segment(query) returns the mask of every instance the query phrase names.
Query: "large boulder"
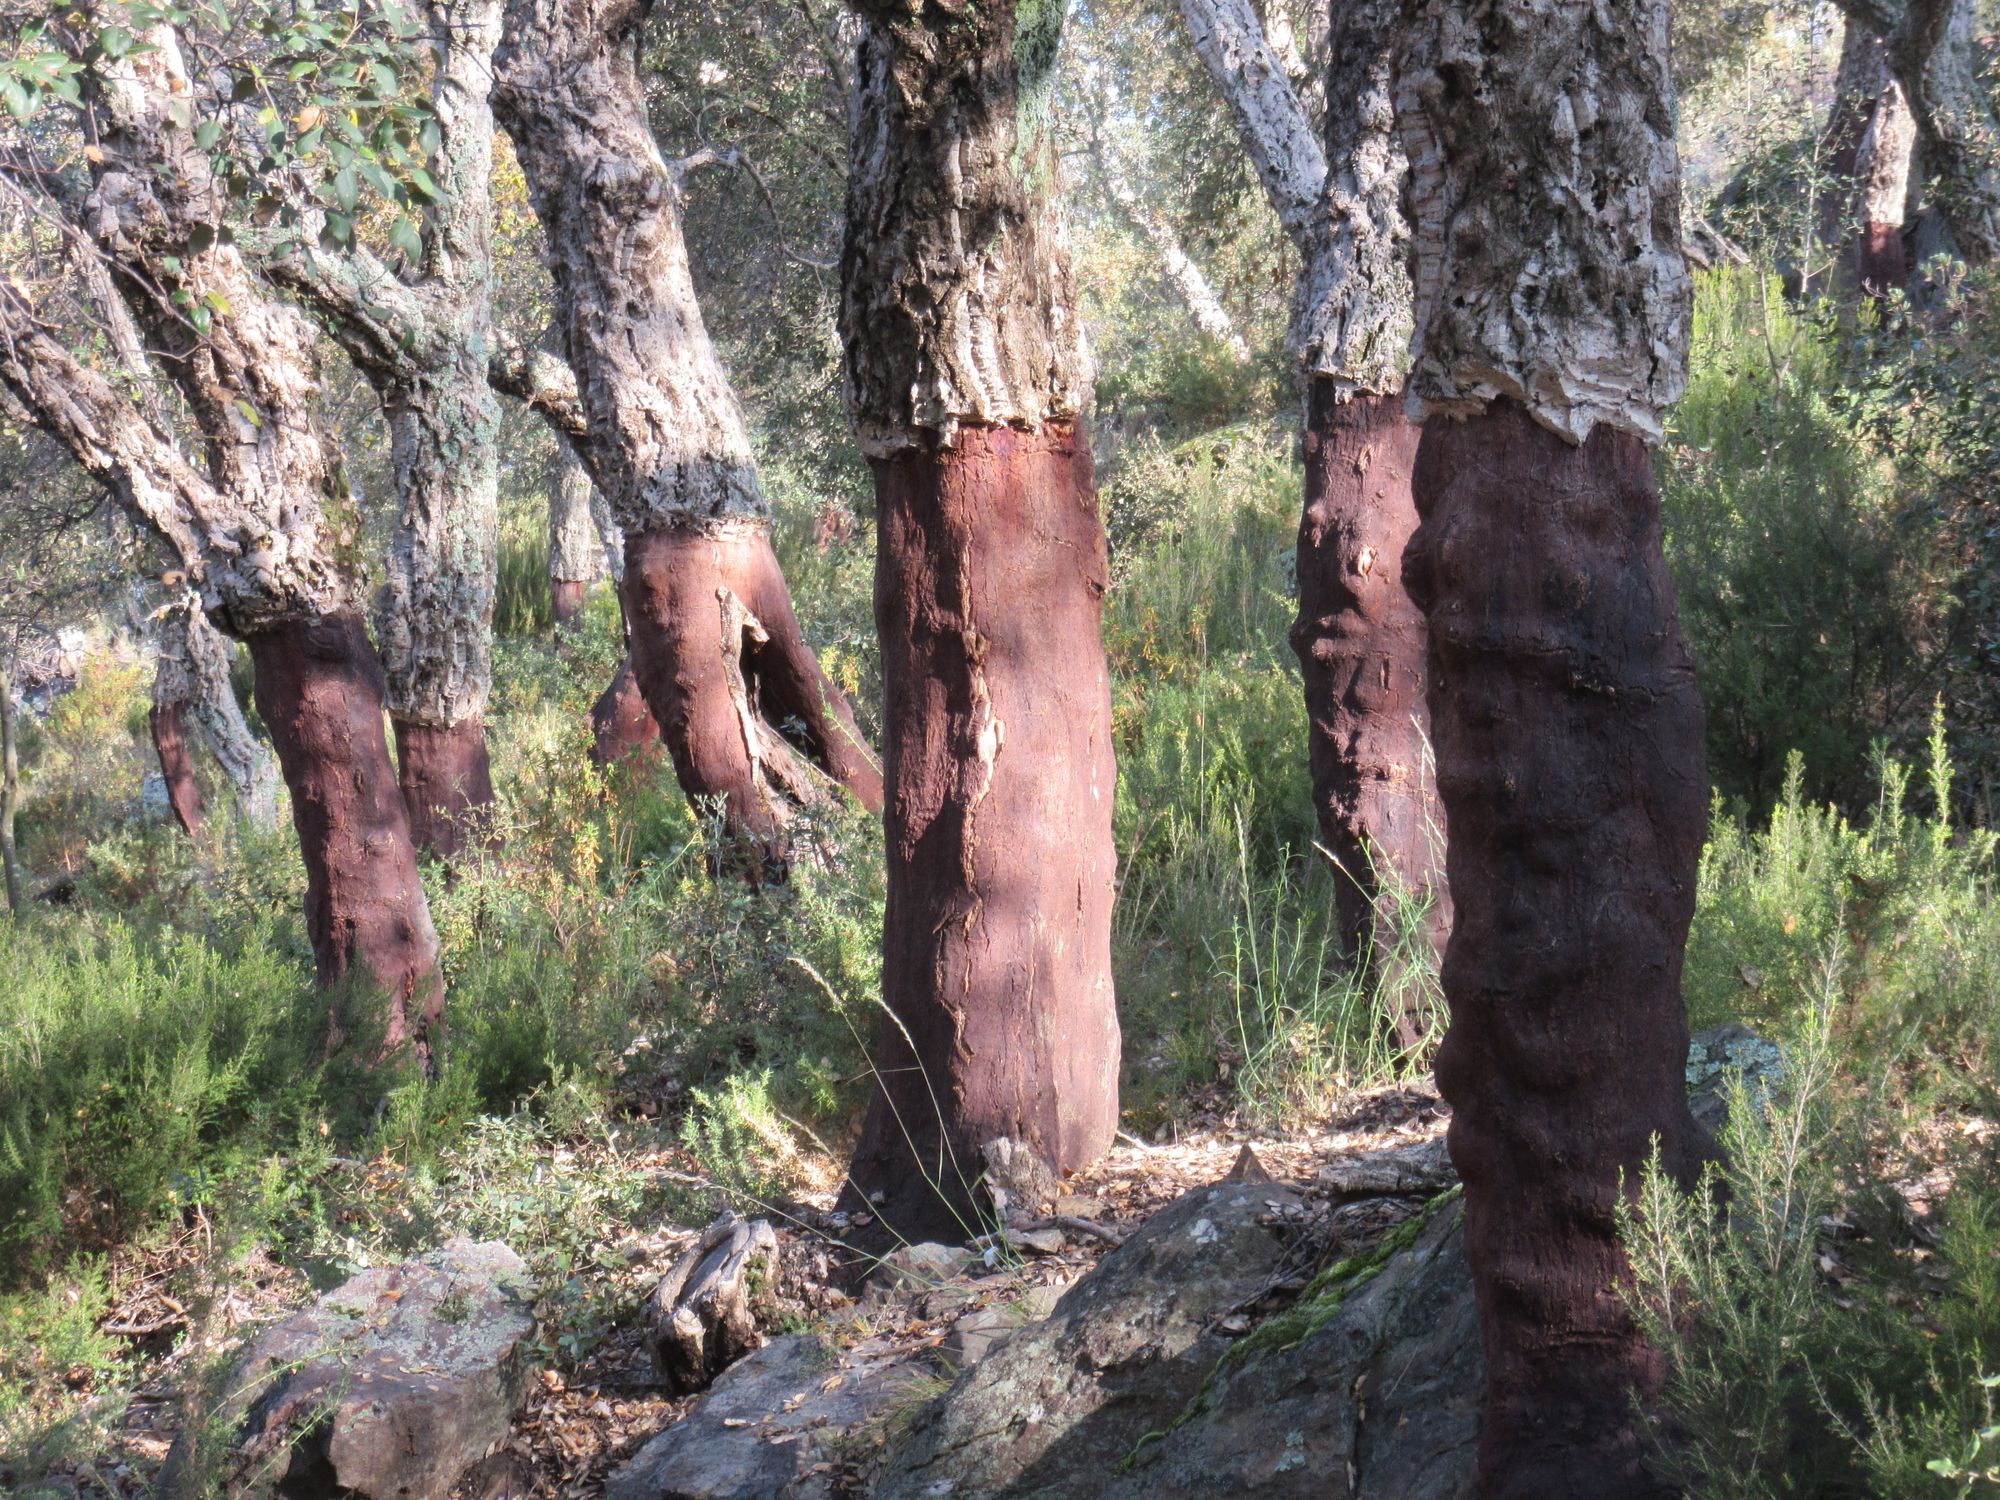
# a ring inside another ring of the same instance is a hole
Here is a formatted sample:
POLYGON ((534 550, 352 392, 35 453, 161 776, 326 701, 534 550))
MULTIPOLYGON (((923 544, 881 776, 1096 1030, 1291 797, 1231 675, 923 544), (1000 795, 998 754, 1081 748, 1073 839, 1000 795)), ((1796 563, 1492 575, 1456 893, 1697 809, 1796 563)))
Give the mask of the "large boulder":
POLYGON ((1190 1192, 1158 1214, 1063 1296, 1047 1320, 1018 1329, 957 1380, 947 1395, 919 1414, 875 1491, 878 1500, 1029 1495, 1095 1500, 1104 1490, 1112 1463, 1179 1418, 1234 1340, 1216 1325, 1266 1289, 1280 1269, 1296 1194, 1272 1184, 1229 1181, 1190 1192))
POLYGON ((866 1348, 839 1355, 815 1336, 778 1337, 730 1367, 686 1416, 654 1437, 607 1481, 606 1500, 831 1500, 842 1477, 838 1459, 851 1434, 883 1419, 900 1401, 919 1372, 894 1353, 866 1348))
MULTIPOLYGON (((1200 1394, 1168 1428, 1127 1454, 1100 1461, 1113 1472, 1091 1492, 1102 1500, 1185 1500, 1236 1493, 1266 1500, 1471 1500, 1484 1373, 1478 1325, 1460 1227, 1460 1207, 1454 1198, 1411 1222, 1375 1252, 1333 1268, 1316 1280, 1299 1302, 1229 1350, 1200 1394)), ((1010 1487, 1008 1497, 1082 1494, 1079 1488, 1054 1482, 1010 1487)))
POLYGON ((211 1455, 184 1434, 162 1470, 161 1491, 168 1496, 204 1494, 211 1478, 231 1497, 313 1497, 354 1494, 372 1500, 444 1500, 458 1478, 505 1436, 530 1372, 533 1290, 525 1264, 505 1245, 458 1239, 410 1263, 366 1270, 259 1337, 223 1382, 221 1403, 195 1435, 226 1434, 211 1455))

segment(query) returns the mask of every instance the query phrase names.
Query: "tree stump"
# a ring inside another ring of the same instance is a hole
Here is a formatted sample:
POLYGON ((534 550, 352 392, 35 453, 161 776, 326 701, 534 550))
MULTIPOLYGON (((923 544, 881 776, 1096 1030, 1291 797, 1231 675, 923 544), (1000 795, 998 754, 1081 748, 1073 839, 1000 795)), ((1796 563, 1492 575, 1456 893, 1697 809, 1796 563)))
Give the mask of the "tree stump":
POLYGON ((765 1299, 778 1267, 778 1243, 773 1229, 763 1220, 749 1221, 733 1211, 724 1211, 655 1289, 647 1305, 644 1340, 663 1383, 677 1395, 703 1390, 731 1363, 763 1344, 755 1308, 765 1299))

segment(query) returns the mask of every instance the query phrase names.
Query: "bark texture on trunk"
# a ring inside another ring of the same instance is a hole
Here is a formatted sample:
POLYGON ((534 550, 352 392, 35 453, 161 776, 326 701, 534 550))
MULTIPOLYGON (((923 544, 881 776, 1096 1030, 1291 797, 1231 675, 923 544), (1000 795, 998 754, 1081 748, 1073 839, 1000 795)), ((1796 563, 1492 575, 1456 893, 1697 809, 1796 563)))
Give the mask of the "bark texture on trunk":
MULTIPOLYGON (((436 190, 425 216, 421 253, 411 275, 401 276, 359 244, 332 254, 296 238, 265 262, 268 272, 312 309, 379 394, 388 423, 399 512, 376 614, 389 708, 400 730, 459 746, 482 733, 491 680, 491 623, 497 572, 498 407, 489 378, 494 348, 491 309, 492 54, 499 38, 502 0, 437 0, 429 9, 438 59, 432 95, 441 142, 432 162, 436 190)), ((433 831, 458 844, 428 806, 411 805, 412 822, 425 848, 433 831)), ((492 797, 483 774, 455 795, 492 797)), ((428 797, 439 789, 420 783, 412 789, 428 797)))
MULTIPOLYGON (((209 623, 194 597, 173 601, 158 617, 155 644, 158 658, 152 711, 155 743, 172 793, 177 771, 168 769, 169 746, 162 742, 162 719, 169 741, 177 734, 183 741, 190 725, 216 761, 230 785, 243 815, 264 828, 276 825, 279 772, 271 754, 253 735, 231 684, 232 644, 209 623)), ((188 762, 188 788, 194 795, 193 808, 199 814, 199 798, 188 762)), ((190 833, 195 832, 176 800, 176 814, 190 833)))
POLYGON ((416 847, 448 861, 456 857, 481 830, 476 826, 481 812, 493 806, 494 792, 483 718, 469 718, 445 728, 413 720, 396 723, 398 778, 416 847))
MULTIPOLYGON (((1306 431, 1306 500, 1299 538, 1299 614, 1290 638, 1301 665, 1310 719, 1312 780, 1322 844, 1339 866, 1337 894, 1343 934, 1351 952, 1390 941, 1389 904, 1405 897, 1430 902, 1432 939, 1441 953, 1452 910, 1443 867, 1445 833, 1430 762, 1425 619, 1403 585, 1404 552, 1417 521, 1410 485, 1420 433, 1404 416, 1401 395, 1359 395, 1343 400, 1333 379, 1321 375, 1311 384, 1306 431)), ((1407 1011, 1390 1018, 1404 1047, 1413 1047, 1428 1033, 1433 1018, 1407 1011)))
POLYGON ((195 772, 186 728, 183 701, 170 697, 163 699, 157 678, 154 699, 149 710, 149 727, 156 758, 175 820, 187 835, 198 838, 204 829, 204 801, 195 772))
POLYGON ((1879 298, 1904 285, 1908 275, 1908 260, 1902 234, 1909 194, 1909 177, 1916 138, 1916 124, 1900 86, 1892 77, 1883 82, 1858 154, 1860 232, 1856 246, 1857 278, 1864 291, 1879 298))
POLYGON ((653 138, 635 44, 647 8, 638 0, 508 0, 506 39, 496 55, 495 107, 511 132, 543 230, 561 333, 587 434, 578 451, 626 541, 624 592, 637 679, 690 797, 722 798, 736 839, 770 848, 814 778, 781 774, 776 721, 735 724, 735 749, 727 751, 713 687, 724 629, 714 596, 685 619, 661 612, 698 577, 731 590, 772 635, 766 670, 798 678, 825 732, 806 753, 811 762, 872 808, 881 806, 880 770, 852 732, 852 714, 805 647, 769 538, 770 509, 757 478, 744 417, 702 322, 682 233, 680 191, 653 138))
POLYGON ((1012 1139, 1066 1174, 1109 1148, 1117 1120, 1119 1043, 1109 953, 1115 855, 1111 823, 1115 784, 1108 673, 1098 641, 1108 565, 1086 444, 1068 427, 1034 433, 965 427, 950 448, 912 449, 875 461, 879 516, 877 619, 884 651, 891 800, 886 815, 889 883, 884 938, 884 996, 895 1022, 884 1026, 876 1060, 881 1077, 849 1175, 856 1190, 895 1231, 921 1240, 976 1223, 973 1190, 989 1141, 1012 1139))
MULTIPOLYGON (((1407 174, 1395 118, 1392 84, 1401 8, 1392 0, 1362 0, 1337 8, 1330 33, 1324 152, 1312 136, 1307 108, 1288 81, 1247 0, 1182 0, 1182 11, 1210 76, 1228 102, 1245 149, 1303 257, 1289 338, 1305 378, 1306 494, 1298 541, 1300 612, 1291 637, 1301 662, 1311 734, 1311 764, 1322 842, 1337 864, 1339 915, 1350 952, 1388 953, 1398 890, 1431 901, 1430 937, 1440 951, 1450 927, 1450 904, 1442 876, 1444 823, 1428 773, 1424 624, 1402 583, 1402 550, 1417 522, 1408 484, 1419 433, 1402 412, 1401 394, 1411 330, 1410 233, 1398 200, 1407 174)), ((1431 1017, 1415 1014, 1410 986, 1390 983, 1384 989, 1401 997, 1391 1022, 1403 1046, 1412 1047, 1431 1030, 1431 1017)))
POLYGON ((277 623, 249 637, 258 700, 292 791, 292 810, 308 873, 306 917, 321 986, 331 988, 353 980, 369 1012, 337 1011, 330 1019, 329 1051, 348 1039, 377 1040, 385 1057, 414 1042, 422 1056, 443 1008, 437 937, 426 905, 404 802, 383 730, 383 673, 358 612, 312 620, 277 623))
POLYGON ((636 753, 648 752, 661 743, 660 731, 638 682, 629 651, 621 660, 612 680, 592 706, 593 761, 600 766, 611 766, 636 753))
POLYGON ((193 95, 172 27, 155 24, 128 55, 105 66, 103 89, 90 98, 93 186, 79 217, 112 268, 113 280, 204 441, 205 463, 189 464, 167 432, 49 338, 18 289, 0 287, 0 378, 43 427, 177 553, 213 622, 252 644, 259 699, 291 791, 308 879, 308 917, 322 982, 331 986, 358 969, 380 983, 392 998, 390 1045, 415 1037, 441 1006, 436 946, 382 732, 380 677, 322 505, 334 481, 312 413, 317 374, 311 333, 299 315, 266 297, 235 245, 221 235, 226 196, 194 138, 185 101, 193 95), (205 308, 208 326, 196 331, 185 308, 205 308))
POLYGON ((1887 49, 1879 37, 1865 27, 1851 23, 1845 26, 1827 122, 1818 139, 1818 169, 1826 179, 1818 209, 1818 239, 1827 263, 1820 275, 1807 277, 1806 289, 1833 278, 1844 251, 1858 230, 1861 153, 1881 92, 1889 80, 1887 49))
POLYGON ((569 444, 558 442, 549 500, 549 569, 554 617, 558 625, 569 621, 581 608, 590 585, 605 572, 605 556, 592 512, 593 489, 587 469, 569 444))
POLYGON ((1101 614, 1107 561, 1087 443, 1077 426, 1092 378, 1060 216, 1049 96, 1065 13, 1061 5, 867 2, 856 65, 841 309, 850 412, 875 471, 878 500, 877 622, 884 653, 888 786, 884 998, 878 1084, 850 1172, 849 1203, 872 1202, 896 1232, 925 1236, 971 1223, 978 1176, 990 1150, 1072 1171, 1110 1146, 1117 1117, 1119 1038, 1110 968, 1115 774, 1101 614))
POLYGON ((1409 201, 1416 246, 1416 321, 1410 389, 1415 413, 1473 414, 1499 395, 1516 399, 1552 429, 1579 443, 1600 421, 1658 442, 1665 411, 1683 391, 1691 289, 1680 248, 1680 195, 1664 0, 1638 0, 1614 8, 1573 0, 1423 0, 1416 10, 1400 79, 1398 116, 1410 165, 1409 201))
POLYGON ((765 526, 752 524, 733 527, 688 526, 627 537, 624 601, 631 634, 630 661, 674 763, 677 779, 690 798, 722 798, 727 834, 743 843, 728 857, 755 878, 781 876, 790 856, 786 832, 795 810, 814 806, 837 778, 874 812, 883 806, 881 777, 843 699, 825 678, 803 638, 765 526))
POLYGON ((1581 446, 1572 446, 1508 400, 1475 417, 1427 424, 1414 478, 1421 525, 1410 548, 1411 588, 1428 612, 1438 776, 1450 823, 1449 871, 1457 918, 1443 973, 1452 1018, 1436 1072, 1453 1110, 1449 1146, 1466 1188, 1466 1231, 1489 1371, 1480 1463, 1482 1494, 1495 1500, 1668 1495, 1644 1470, 1630 1400, 1656 1388, 1658 1361, 1631 1325, 1618 1289, 1627 1272, 1612 1213, 1619 1192, 1632 1192, 1656 1138, 1667 1170, 1691 1183, 1703 1146, 1686 1105, 1687 1024, 1679 984, 1706 818, 1701 702, 1663 557, 1651 458, 1639 438, 1601 424, 1581 446))

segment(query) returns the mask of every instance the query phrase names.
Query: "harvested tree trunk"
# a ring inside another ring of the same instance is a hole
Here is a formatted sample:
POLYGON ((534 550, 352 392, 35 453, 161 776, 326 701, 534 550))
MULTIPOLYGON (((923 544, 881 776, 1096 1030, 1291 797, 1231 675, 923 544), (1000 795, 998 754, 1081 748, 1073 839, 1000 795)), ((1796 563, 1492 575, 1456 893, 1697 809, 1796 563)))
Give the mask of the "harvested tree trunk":
POLYGON ((567 623, 581 611, 591 584, 604 574, 605 560, 592 512, 593 489, 587 468, 569 444, 558 441, 549 504, 549 568, 553 616, 558 627, 567 623))
POLYGON ((1558 0, 1527 17, 1507 0, 1432 0, 1413 16, 1399 109, 1411 164, 1417 298, 1412 390, 1425 422, 1413 483, 1421 524, 1407 551, 1410 584, 1429 621, 1431 710, 1457 920, 1442 972, 1452 1020, 1436 1068, 1453 1116, 1447 1141, 1466 1188, 1466 1236, 1489 1374, 1481 1433, 1480 1493, 1498 1500, 1584 1495, 1614 1500, 1671 1493, 1644 1466, 1633 1401, 1656 1394, 1662 1367, 1631 1321, 1619 1291, 1628 1274, 1613 1215, 1657 1145, 1665 1171, 1690 1186, 1704 1152, 1682 1082, 1689 1037, 1679 984, 1706 813, 1701 704, 1663 556, 1649 444, 1684 386, 1691 290, 1680 249, 1680 191, 1664 0, 1638 0, 1614 10, 1558 0))
POLYGON ((492 55, 499 38, 502 0, 440 0, 429 9, 439 56, 432 96, 440 142, 432 162, 434 181, 414 274, 401 277, 360 245, 332 254, 294 235, 264 259, 268 273, 310 307, 380 396, 389 427, 399 513, 377 612, 377 629, 411 830, 420 848, 448 861, 457 855, 493 796, 483 716, 491 687, 491 625, 497 570, 498 407, 488 378, 492 347, 492 55))
POLYGON ((1900 86, 1892 77, 1884 81, 1859 153, 1860 205, 1860 231, 1856 246, 1856 274, 1863 291, 1880 299, 1906 284, 1910 270, 1902 232, 1909 195, 1909 176, 1916 139, 1916 124, 1900 86))
POLYGON ((275 623, 249 636, 258 699, 292 792, 294 817, 308 873, 306 918, 322 988, 355 983, 367 991, 368 1009, 333 1017, 330 1051, 348 1040, 375 1042, 380 1056, 394 1055, 413 1042, 423 1058, 443 1007, 437 936, 426 907, 404 801, 383 731, 383 673, 358 612, 307 621, 275 623), (380 1028, 380 1038, 353 1035, 368 1023, 380 1028))
POLYGON ((164 675, 156 678, 153 700, 148 711, 150 735, 174 819, 188 836, 198 838, 204 829, 204 801, 194 768, 185 720, 185 699, 165 684, 164 675))
MULTIPOLYGON (((1306 493, 1298 536, 1299 613, 1290 637, 1300 661, 1310 728, 1310 763, 1321 845, 1335 865, 1338 914, 1347 950, 1369 962, 1394 952, 1404 937, 1400 904, 1425 910, 1425 936, 1441 955, 1452 918, 1443 872, 1444 822, 1430 774, 1424 621, 1403 586, 1403 548, 1417 525, 1409 478, 1419 436, 1401 404, 1410 328, 1409 230, 1398 203, 1407 169, 1396 133, 1390 76, 1400 10, 1388 0, 1361 0, 1339 7, 1330 41, 1324 148, 1249 0, 1181 0, 1197 53, 1225 100, 1260 181, 1302 256, 1288 337, 1305 382, 1306 493)), ((1393 1030, 1405 1050, 1416 1048, 1435 1026, 1419 987, 1385 970, 1380 976, 1393 1030)))
POLYGON ((752 878, 782 873, 787 857, 785 830, 816 793, 817 777, 831 777, 876 812, 883 804, 880 772, 839 692, 821 672, 796 623, 770 538, 770 507, 757 479, 744 418, 702 323, 682 235, 679 186, 653 139, 635 43, 647 8, 638 0, 509 0, 506 40, 496 56, 495 105, 511 133, 543 231, 556 291, 557 317, 587 433, 579 451, 626 540, 624 599, 636 677, 690 800, 725 808, 725 859, 752 878), (754 652, 728 636, 717 596, 684 619, 663 613, 675 598, 691 601, 699 587, 728 588, 770 635, 754 652), (799 777, 777 772, 783 724, 773 713, 802 715, 801 753, 815 770, 799 777), (737 663, 735 696, 713 690, 725 660, 737 663))
POLYGON ((229 641, 209 623, 196 596, 171 602, 158 616, 156 643, 158 657, 151 717, 154 742, 178 822, 191 834, 199 832, 203 811, 187 742, 190 726, 217 762, 236 797, 242 815, 265 829, 276 825, 279 770, 271 755, 252 733, 231 685, 232 648, 229 641))
POLYGON ((768 1300, 779 1269, 779 1243, 770 1225, 763 1220, 749 1221, 733 1211, 726 1211, 711 1224, 649 1296, 642 1339, 668 1392, 678 1395, 706 1389, 731 1363, 764 1344, 759 1325, 759 1303, 768 1300))
POLYGON ((874 472, 878 502, 877 622, 884 654, 888 805, 883 1024, 876 1052, 878 1084, 852 1165, 846 1200, 912 1240, 967 1231, 984 1207, 975 1185, 990 1144, 1007 1139, 1066 1174, 1108 1149, 1116 1126, 1119 1036, 1110 969, 1114 777, 1108 672, 1099 625, 1108 568, 1087 443, 1077 425, 1092 378, 1056 201, 1057 166, 1046 105, 1064 18, 1063 7, 896 5, 870 0, 857 59, 841 316, 851 413, 874 472))
MULTIPOLYGON (((79 216, 112 269, 113 280, 206 443, 206 463, 191 464, 164 430, 54 340, 19 290, 0 287, 0 378, 32 416, 143 525, 174 549, 214 622, 251 645, 259 696, 289 786, 308 877, 308 923, 323 985, 360 981, 389 995, 384 1054, 417 1035, 442 1002, 434 936, 400 799, 378 789, 393 782, 382 732, 380 671, 355 611, 352 584, 340 573, 321 501, 333 479, 312 413, 316 371, 312 337, 301 319, 263 294, 235 246, 212 232, 223 216, 224 195, 188 121, 189 84, 174 31, 164 24, 148 28, 139 47, 104 68, 102 89, 90 101, 93 186, 79 216), (211 320, 197 335, 183 309, 205 304, 211 320)), ((347 999, 335 1000, 331 1044, 358 1028, 347 999)))
POLYGON ((624 596, 634 673, 686 787, 720 787, 725 826, 734 841, 721 855, 754 882, 782 877, 791 846, 786 834, 794 810, 816 806, 832 778, 851 786, 870 784, 876 769, 844 700, 825 678, 803 638, 765 524, 654 530, 626 537, 624 596))
POLYGON ((612 680, 592 706, 593 761, 602 768, 617 764, 632 755, 649 753, 661 744, 659 727, 639 686, 630 653, 622 658, 612 680))
POLYGON ((1802 281, 1802 291, 1826 290, 1826 283, 1834 279, 1856 230, 1859 207, 1861 154, 1882 90, 1890 80, 1886 45, 1871 30, 1851 21, 1845 26, 1828 119, 1818 138, 1818 167, 1825 180, 1818 209, 1818 241, 1825 261, 1809 258, 1802 281))

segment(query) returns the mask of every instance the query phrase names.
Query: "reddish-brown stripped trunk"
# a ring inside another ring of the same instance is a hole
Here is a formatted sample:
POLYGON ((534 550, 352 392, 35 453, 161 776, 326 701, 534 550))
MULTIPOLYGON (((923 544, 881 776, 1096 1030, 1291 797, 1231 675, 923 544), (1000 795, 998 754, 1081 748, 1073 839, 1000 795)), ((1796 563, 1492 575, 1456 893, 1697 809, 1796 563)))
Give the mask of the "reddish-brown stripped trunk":
POLYGON ((306 918, 322 988, 357 981, 383 1006, 379 1014, 332 1016, 329 1051, 361 1027, 378 1028, 383 1058, 413 1042, 424 1057, 443 1004, 437 936, 429 916, 401 790, 390 760, 383 724, 384 675, 359 614, 350 611, 323 617, 279 621, 248 635, 258 707, 268 725, 289 790, 307 876, 306 918))
POLYGON ((204 825, 204 803, 194 768, 183 709, 177 704, 163 704, 156 701, 149 710, 149 723, 152 740, 170 804, 177 823, 190 837, 198 837, 204 825))
POLYGON ((603 768, 613 765, 636 753, 648 752, 661 745, 659 729, 640 689, 629 651, 620 661, 614 676, 592 707, 593 762, 603 768))
MULTIPOLYGON (((1418 523, 1410 483, 1421 430, 1407 420, 1401 395, 1343 394, 1334 379, 1318 375, 1311 383, 1305 436, 1306 494, 1298 541, 1299 614, 1290 639, 1300 661, 1309 713, 1312 782, 1322 844, 1337 866, 1336 899, 1349 952, 1383 951, 1395 935, 1391 904, 1404 899, 1430 903, 1427 935, 1439 953, 1450 927, 1451 905, 1443 874, 1444 829, 1436 808, 1429 758, 1425 619, 1403 586, 1403 552, 1418 523)), ((1418 1013, 1412 987, 1391 985, 1403 1008, 1389 1019, 1405 1049, 1420 1044, 1436 1018, 1418 1013)))
POLYGON ((720 799, 731 836, 750 846, 729 855, 751 873, 781 874, 787 860, 784 809, 818 801, 817 785, 828 776, 849 788, 872 812, 882 808, 882 779, 844 700, 826 679, 803 637, 765 525, 727 522, 627 534, 623 596, 631 633, 630 658, 647 705, 673 758, 677 779, 690 798, 720 799))
POLYGON ((555 578, 551 582, 551 598, 553 619, 558 626, 566 624, 579 615, 583 608, 590 586, 588 582, 555 578))
POLYGON ((1450 823, 1449 876, 1458 907, 1442 974, 1452 1022, 1436 1064, 1440 1088, 1453 1108, 1449 1148, 1466 1186, 1466 1246, 1480 1303, 1489 1385, 1481 1443, 1481 1494, 1491 1500, 1622 1500, 1671 1494, 1643 1468, 1632 1402, 1658 1390, 1658 1358, 1635 1334, 1618 1289, 1627 1274, 1612 1211, 1658 1143, 1665 1170, 1690 1183, 1705 1149, 1687 1109, 1683 1068, 1689 1035, 1679 985, 1707 811, 1701 703, 1661 550, 1658 500, 1649 455, 1640 437, 1601 424, 1573 447, 1506 398, 1462 421, 1434 415, 1425 428, 1414 475, 1420 526, 1409 548, 1409 583, 1429 620, 1432 720, 1440 789, 1450 823))
POLYGON ((400 786, 417 848, 447 862, 462 851, 474 826, 492 807, 494 795, 483 715, 473 715, 447 727, 404 719, 396 724, 396 746, 400 786))
POLYGON ((1115 861, 1111 822, 1115 784, 1108 673, 1100 629, 1108 566, 1088 446, 1066 425, 1035 432, 961 426, 949 447, 910 448, 874 460, 879 515, 876 608, 885 672, 888 887, 882 990, 889 1012, 875 1057, 882 1076, 851 1169, 850 1207, 865 1199, 894 1232, 915 1239, 962 1233, 979 1221, 970 1187, 983 1169, 983 1147, 999 1137, 1024 1143, 1060 1173, 1082 1167, 1110 1146, 1116 1126, 1119 1043, 1108 947, 1115 861))

